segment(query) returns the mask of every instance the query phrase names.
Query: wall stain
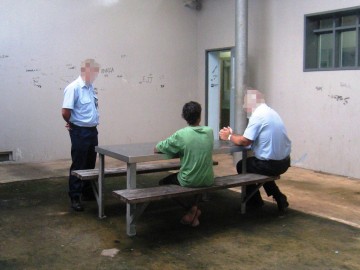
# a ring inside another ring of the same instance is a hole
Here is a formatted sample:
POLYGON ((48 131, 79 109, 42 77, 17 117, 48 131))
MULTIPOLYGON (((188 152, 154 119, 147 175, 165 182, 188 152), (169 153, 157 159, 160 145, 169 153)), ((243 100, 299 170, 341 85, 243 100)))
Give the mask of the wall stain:
POLYGON ((349 88, 350 89, 351 88, 350 84, 344 82, 340 82, 340 87, 349 88))
POLYGON ((292 165, 299 163, 300 163, 304 162, 307 158, 307 154, 308 155, 306 152, 305 154, 303 154, 300 158, 296 160, 292 159, 291 162, 292 165))

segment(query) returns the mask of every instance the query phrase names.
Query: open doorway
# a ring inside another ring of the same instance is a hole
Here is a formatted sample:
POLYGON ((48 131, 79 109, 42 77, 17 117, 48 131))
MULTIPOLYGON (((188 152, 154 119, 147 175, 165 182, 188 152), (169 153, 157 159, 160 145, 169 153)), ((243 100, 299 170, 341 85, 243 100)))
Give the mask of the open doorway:
POLYGON ((233 107, 234 97, 234 55, 231 48, 226 49, 216 50, 210 50, 206 52, 206 81, 207 119, 206 124, 214 129, 214 137, 218 139, 218 133, 221 128, 225 126, 233 126, 234 120, 234 105, 233 107))

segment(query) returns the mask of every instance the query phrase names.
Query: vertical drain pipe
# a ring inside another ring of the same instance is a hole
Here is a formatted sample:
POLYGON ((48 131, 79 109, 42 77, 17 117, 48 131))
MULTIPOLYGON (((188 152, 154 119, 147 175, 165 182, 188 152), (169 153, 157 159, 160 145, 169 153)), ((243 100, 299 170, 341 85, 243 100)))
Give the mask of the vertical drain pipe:
MULTIPOLYGON (((247 84, 247 63, 248 41, 248 0, 236 0, 235 21, 235 74, 235 117, 235 121, 234 132, 238 134, 243 134, 246 127, 246 113, 243 109, 243 100, 244 94, 246 90, 247 84)), ((236 162, 240 159, 240 155, 234 155, 234 162, 236 162)), ((243 158, 247 157, 246 156, 246 152, 243 152, 243 158)), ((245 168, 245 162, 243 162, 243 173, 245 168)))

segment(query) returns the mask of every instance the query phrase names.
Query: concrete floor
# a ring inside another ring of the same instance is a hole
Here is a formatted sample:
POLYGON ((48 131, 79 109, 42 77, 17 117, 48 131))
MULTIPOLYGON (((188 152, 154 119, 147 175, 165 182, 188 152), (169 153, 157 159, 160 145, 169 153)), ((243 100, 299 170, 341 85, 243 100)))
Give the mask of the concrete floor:
MULTIPOLYGON (((210 201, 202 203, 201 226, 196 228, 185 227, 178 222, 184 211, 173 201, 162 201, 151 204, 138 222, 136 237, 130 238, 125 234, 125 206, 110 195, 112 190, 125 187, 125 177, 107 179, 105 190, 106 199, 105 204, 106 219, 102 220, 97 219, 97 206, 95 202, 85 202, 85 212, 75 213, 70 210, 67 195, 67 174, 70 160, 38 164, 0 164, 0 269, 264 269, 360 269, 360 180, 352 179, 310 171, 293 167, 277 181, 281 189, 288 197, 291 206, 285 216, 279 216, 276 206, 269 198, 263 208, 243 215, 239 213, 239 191, 235 189, 210 193, 210 201), (111 252, 117 253, 111 257, 111 252)), ((219 163, 215 170, 217 175, 223 175, 235 173, 231 157, 227 155, 215 156, 219 163)), ((155 185, 166 173, 139 175, 138 182, 141 187, 155 185)), ((115 165, 119 163, 110 159, 106 166, 115 165)))

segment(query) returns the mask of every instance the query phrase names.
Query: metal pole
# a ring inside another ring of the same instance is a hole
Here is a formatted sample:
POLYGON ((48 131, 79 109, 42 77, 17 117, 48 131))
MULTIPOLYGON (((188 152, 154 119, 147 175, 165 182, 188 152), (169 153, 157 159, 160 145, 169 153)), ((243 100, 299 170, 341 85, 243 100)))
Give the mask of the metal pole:
MULTIPOLYGON (((247 62, 248 40, 248 0, 236 0, 235 39, 235 118, 234 116, 235 124, 234 129, 235 133, 239 134, 243 134, 246 127, 246 113, 243 109, 243 100, 244 94, 246 90, 247 84, 247 62)), ((242 155, 243 163, 243 173, 245 173, 246 163, 245 164, 246 155, 242 155)), ((236 154, 233 157, 235 165, 241 157, 240 155, 236 154)))
POLYGON ((248 36, 247 32, 248 26, 248 0, 236 0, 236 10, 235 43, 235 124, 234 128, 235 133, 239 134, 243 133, 246 127, 246 113, 243 109, 243 99, 247 84, 247 50, 248 36))

